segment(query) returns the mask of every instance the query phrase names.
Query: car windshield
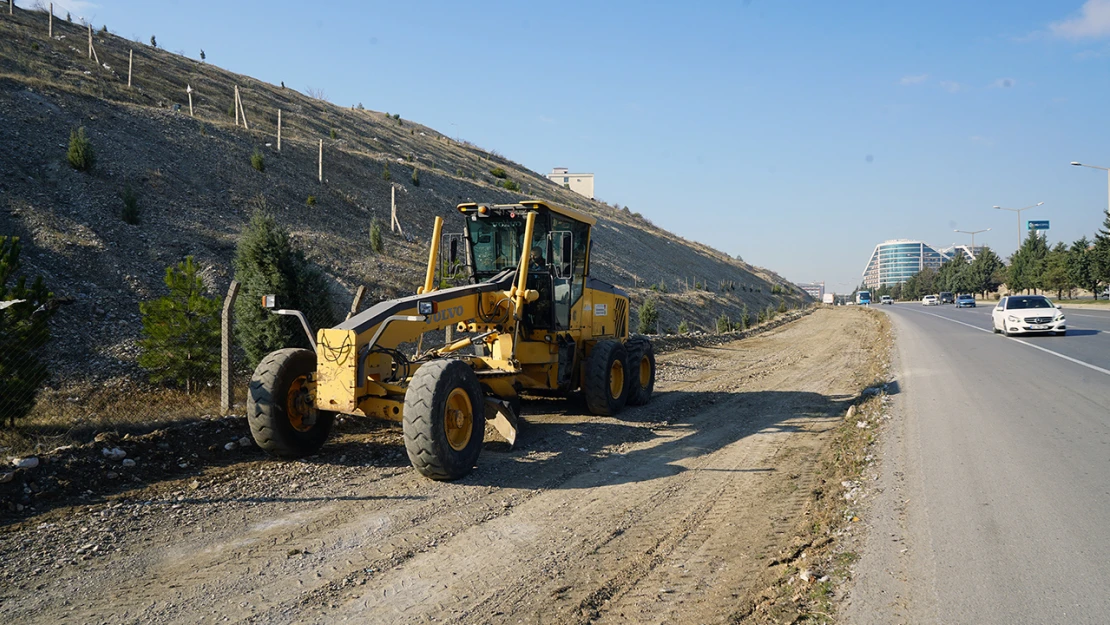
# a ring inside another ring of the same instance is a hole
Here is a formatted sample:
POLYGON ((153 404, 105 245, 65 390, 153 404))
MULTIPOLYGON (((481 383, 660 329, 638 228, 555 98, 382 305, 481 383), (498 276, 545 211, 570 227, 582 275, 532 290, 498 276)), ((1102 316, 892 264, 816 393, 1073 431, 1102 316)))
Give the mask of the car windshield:
POLYGON ((1014 297, 1013 296, 1008 299, 1007 309, 1028 309, 1053 308, 1052 304, 1044 297, 1022 297, 1020 296, 1014 297))

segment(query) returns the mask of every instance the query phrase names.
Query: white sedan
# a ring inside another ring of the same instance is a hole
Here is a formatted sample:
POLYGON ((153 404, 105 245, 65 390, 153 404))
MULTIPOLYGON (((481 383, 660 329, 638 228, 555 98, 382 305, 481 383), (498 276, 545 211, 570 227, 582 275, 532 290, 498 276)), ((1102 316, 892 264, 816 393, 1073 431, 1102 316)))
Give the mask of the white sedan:
POLYGON ((925 306, 939 305, 939 300, 938 296, 934 295, 927 295, 922 298, 921 304, 925 306))
POLYGON ((1007 336, 1028 333, 1054 333, 1058 336, 1064 336, 1066 332, 1066 321, 1064 313, 1046 297, 1039 295, 1011 295, 1001 299, 992 311, 992 321, 993 331, 1007 336))

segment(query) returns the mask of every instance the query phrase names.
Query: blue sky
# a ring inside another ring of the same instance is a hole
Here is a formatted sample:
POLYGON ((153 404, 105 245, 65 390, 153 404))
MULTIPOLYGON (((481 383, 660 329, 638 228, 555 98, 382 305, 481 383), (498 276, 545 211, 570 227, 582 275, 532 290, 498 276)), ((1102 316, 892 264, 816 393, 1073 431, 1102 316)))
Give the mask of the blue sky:
POLYGON ((155 34, 161 47, 196 58, 203 47, 211 64, 298 89, 321 88, 335 104, 393 112, 500 153, 542 174, 557 166, 595 173, 597 198, 629 206, 662 227, 773 270, 794 281, 824 280, 830 290, 847 291, 857 285, 874 244, 893 238, 921 239, 939 248, 971 239, 952 230, 993 229, 975 238, 1008 257, 1019 233, 1015 214, 991 206, 1021 207, 1044 201, 1021 218, 1050 220, 1049 243, 1092 236, 1102 223, 1108 203, 1106 173, 1067 165, 1074 160, 1110 167, 1110 0, 931 2, 762 0, 688 3, 638 1, 534 3, 493 0, 484 2, 270 1, 57 0, 55 13, 70 11, 123 36, 145 41, 155 34))

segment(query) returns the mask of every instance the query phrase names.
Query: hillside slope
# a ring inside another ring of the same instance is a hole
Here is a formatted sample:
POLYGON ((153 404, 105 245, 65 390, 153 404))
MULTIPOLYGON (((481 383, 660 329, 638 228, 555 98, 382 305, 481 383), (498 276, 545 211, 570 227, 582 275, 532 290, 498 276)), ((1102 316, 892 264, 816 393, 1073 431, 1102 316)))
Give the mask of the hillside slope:
POLYGON ((579 196, 505 158, 396 115, 339 106, 104 32, 95 32, 94 43, 100 66, 87 58, 87 30, 55 17, 53 39, 47 37, 46 14, 19 10, 0 19, 0 234, 22 237, 24 274, 42 275, 55 294, 74 300, 53 319, 54 338, 48 350, 58 382, 75 375, 86 381, 134 374, 139 330, 138 302, 162 295, 164 268, 193 254, 212 293, 222 296, 232 277, 231 263, 237 238, 253 210, 264 206, 293 234, 296 244, 329 276, 338 306, 345 306, 359 284, 368 287, 367 303, 413 292, 421 280, 434 216, 445 216, 447 232, 460 229, 454 207, 462 201, 509 202, 536 196, 597 216, 592 274, 629 290, 635 311, 647 295, 658 297, 662 328, 674 329, 682 320, 707 330, 722 312, 736 319, 745 305, 753 312, 785 301, 789 307, 809 299, 779 276, 656 227, 636 214, 579 196), (69 167, 64 156, 71 129, 84 126, 98 157, 92 172, 80 173, 69 167), (400 220, 406 235, 388 234, 385 254, 372 254, 367 233, 373 217, 389 224, 391 188, 395 188, 400 220), (142 212, 139 225, 125 224, 120 215, 124 188, 135 190, 142 212), (236 125, 229 112, 238 85, 250 130, 236 125), (506 190, 489 171, 499 167, 522 188, 519 194, 506 190), (265 171, 252 169, 251 154, 257 150, 264 156, 265 171), (317 181, 317 155, 323 140, 324 182, 317 181), (127 87, 128 50, 134 50, 133 87, 127 87), (787 285, 786 296, 771 295, 772 284, 787 285), (278 110, 282 121, 281 152, 276 144, 278 110), (186 85, 193 89, 194 116, 190 116, 186 85), (698 281, 714 291, 686 289, 698 281), (646 287, 663 284, 667 292, 655 293, 646 287), (419 169, 419 185, 412 183, 413 168, 419 169), (730 281, 736 290, 716 289, 730 281), (392 180, 382 179, 387 164, 392 180))

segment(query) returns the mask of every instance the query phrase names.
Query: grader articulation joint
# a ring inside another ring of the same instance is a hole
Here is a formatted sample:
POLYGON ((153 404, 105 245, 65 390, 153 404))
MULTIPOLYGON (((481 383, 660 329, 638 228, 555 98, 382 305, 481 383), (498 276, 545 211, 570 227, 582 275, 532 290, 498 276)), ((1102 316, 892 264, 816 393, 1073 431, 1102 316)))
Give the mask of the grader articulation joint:
POLYGON ((271 454, 288 458, 312 454, 323 445, 338 412, 402 422, 406 450, 414 468, 432 479, 451 480, 467 475, 478 460, 487 421, 512 445, 516 440, 521 393, 566 394, 581 391, 592 414, 609 415, 650 400, 655 380, 655 359, 649 338, 629 335, 629 299, 623 291, 589 274, 592 217, 539 200, 507 205, 459 204, 465 227, 462 235, 442 235, 442 218, 436 217, 424 285, 414 295, 377 304, 333 327, 312 333, 300 312, 275 308, 275 301, 263 302, 274 313, 298 316, 315 349, 282 349, 269 354, 256 368, 249 387, 248 420, 256 443, 271 454), (450 328, 458 338, 428 350, 419 349, 425 335, 450 328), (440 263, 441 241, 446 241, 447 253, 440 263), (416 343, 416 352, 401 349, 416 343), (437 266, 442 280, 436 289, 437 266))

